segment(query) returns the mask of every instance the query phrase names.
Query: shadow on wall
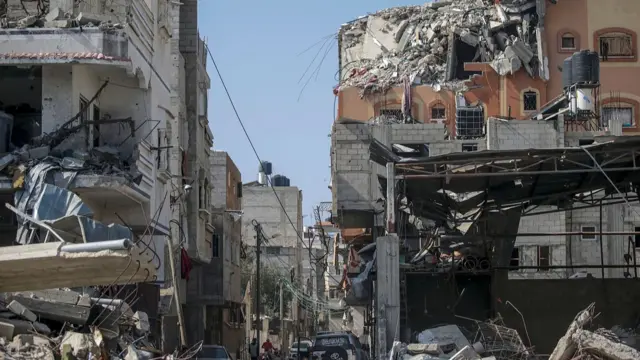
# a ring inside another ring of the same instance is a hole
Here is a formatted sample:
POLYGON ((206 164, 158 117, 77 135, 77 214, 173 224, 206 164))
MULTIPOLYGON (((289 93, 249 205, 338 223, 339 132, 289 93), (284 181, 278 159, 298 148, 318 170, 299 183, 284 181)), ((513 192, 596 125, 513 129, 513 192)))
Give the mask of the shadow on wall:
POLYGON ((640 281, 636 279, 564 279, 542 280, 507 280, 501 277, 494 282, 494 297, 497 301, 495 310, 503 316, 506 325, 518 330, 525 345, 529 345, 521 316, 510 306, 505 303, 509 300, 523 315, 530 338, 537 354, 550 354, 553 349, 579 311, 583 310, 592 302, 596 302, 596 312, 601 314, 594 320, 593 329, 603 327, 609 329, 616 324, 626 328, 636 328, 640 319, 640 281))

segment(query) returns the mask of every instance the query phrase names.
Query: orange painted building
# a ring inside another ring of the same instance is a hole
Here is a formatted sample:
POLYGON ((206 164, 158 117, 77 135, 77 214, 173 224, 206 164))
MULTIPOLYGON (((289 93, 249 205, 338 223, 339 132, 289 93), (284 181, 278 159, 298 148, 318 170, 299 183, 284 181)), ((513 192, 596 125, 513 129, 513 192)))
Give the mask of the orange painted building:
MULTIPOLYGON (((637 33, 640 29, 640 0, 563 0, 553 4, 547 1, 542 48, 548 61, 549 81, 531 77, 522 69, 512 75, 500 76, 486 63, 465 63, 465 71, 482 71, 482 75, 475 75, 467 83, 471 89, 463 94, 469 105, 482 104, 485 118, 510 116, 517 119, 523 119, 536 112, 544 104, 562 93, 561 67, 564 59, 576 51, 586 49, 600 52, 603 42, 609 46, 608 57, 601 62, 599 105, 606 111, 624 112, 630 119, 623 129, 625 133, 640 131, 640 66, 637 53, 638 45, 637 33)), ((338 101, 337 117, 365 121, 379 115, 382 110, 400 109, 402 99, 402 86, 393 88, 387 92, 361 97, 359 88, 341 88, 337 95, 338 101)), ((412 88, 412 116, 420 122, 445 122, 453 135, 455 132, 455 117, 456 101, 454 92, 444 90, 437 92, 430 86, 418 85, 412 88)))

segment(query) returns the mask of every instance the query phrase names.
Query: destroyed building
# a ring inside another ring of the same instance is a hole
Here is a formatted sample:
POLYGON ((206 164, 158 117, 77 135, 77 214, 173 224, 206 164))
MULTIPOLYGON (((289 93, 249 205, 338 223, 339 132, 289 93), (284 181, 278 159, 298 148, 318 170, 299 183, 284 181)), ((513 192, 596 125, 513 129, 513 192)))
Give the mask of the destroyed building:
POLYGON ((339 33, 340 84, 333 90, 337 98, 337 117, 332 130, 331 160, 332 168, 333 222, 342 229, 341 240, 350 246, 350 258, 344 270, 354 322, 369 324, 368 335, 376 354, 387 353, 398 330, 401 341, 409 342, 414 333, 442 323, 461 323, 459 316, 486 321, 499 312, 508 326, 517 328, 523 336, 522 315, 534 346, 543 352, 550 352, 575 314, 592 301, 603 303, 612 314, 601 321, 603 326, 619 325, 635 315, 619 297, 639 293, 634 283, 640 220, 635 181, 638 169, 632 154, 638 143, 637 135, 640 86, 631 80, 637 71, 637 24, 629 14, 640 11, 640 4, 614 0, 605 5, 596 1, 468 1, 436 1, 424 5, 383 10, 343 25, 339 33))
POLYGON ((188 298, 189 269, 197 269, 191 278, 207 276, 198 268, 212 261, 211 175, 210 162, 212 138, 207 116, 207 93, 210 85, 206 69, 207 48, 197 29, 197 0, 167 1, 124 0, 117 2, 67 0, 0 0, 0 154, 0 187, 3 254, 0 265, 4 269, 0 286, 2 312, 13 299, 31 311, 43 306, 56 312, 70 306, 88 317, 72 321, 49 314, 35 320, 20 314, 10 317, 12 333, 0 333, 9 342, 0 342, 1 353, 14 336, 25 334, 43 318, 50 331, 44 334, 57 341, 68 335, 84 343, 89 325, 102 324, 104 315, 116 314, 110 330, 118 333, 106 336, 107 326, 98 326, 108 341, 94 344, 103 355, 122 356, 144 350, 157 355, 171 353, 178 347, 213 343, 213 335, 204 332, 216 320, 212 310, 206 317, 203 304, 188 298), (34 305, 16 297, 19 292, 40 292, 36 295, 25 295, 41 302, 34 305), (190 324, 185 319, 185 315, 197 314, 190 324), (133 339, 144 335, 144 341, 134 344, 133 339), (93 299, 79 303, 80 296, 93 299))

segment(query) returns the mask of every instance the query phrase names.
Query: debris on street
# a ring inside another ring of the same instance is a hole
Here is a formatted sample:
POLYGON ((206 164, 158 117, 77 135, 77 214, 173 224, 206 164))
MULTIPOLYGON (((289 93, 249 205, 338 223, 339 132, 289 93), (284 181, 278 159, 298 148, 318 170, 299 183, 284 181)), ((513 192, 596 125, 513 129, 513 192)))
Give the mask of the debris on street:
MULTIPOLYGON (((472 320, 475 324, 475 332, 468 332, 455 325, 446 325, 427 329, 419 333, 415 339, 415 343, 406 344, 398 342, 394 343, 390 356, 390 360, 437 360, 443 359, 456 360, 528 360, 536 358, 533 347, 527 347, 516 330, 505 326, 502 317, 488 321, 482 321, 472 320)), ((611 330, 601 329, 591 331, 584 329, 595 317, 595 304, 591 304, 588 308, 579 313, 569 327, 566 333, 558 342, 548 360, 625 360, 640 359, 640 351, 633 347, 637 344, 635 334, 618 326, 614 326, 611 330)))
POLYGON ((338 88, 357 87, 362 89, 362 94, 383 93, 395 86, 399 86, 407 79, 414 84, 431 85, 437 92, 441 89, 464 90, 468 79, 479 72, 465 69, 465 63, 481 62, 488 63, 500 75, 512 74, 523 68, 532 77, 544 77, 544 71, 539 70, 544 61, 536 40, 542 32, 542 13, 537 12, 535 0, 465 0, 432 2, 419 6, 396 7, 359 18, 342 26, 339 35, 341 83, 338 88))

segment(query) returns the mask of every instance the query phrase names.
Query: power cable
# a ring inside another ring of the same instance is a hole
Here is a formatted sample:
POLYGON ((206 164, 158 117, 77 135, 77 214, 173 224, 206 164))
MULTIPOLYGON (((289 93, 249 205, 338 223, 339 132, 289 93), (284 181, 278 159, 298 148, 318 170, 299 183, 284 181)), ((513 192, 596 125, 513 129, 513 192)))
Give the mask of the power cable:
MULTIPOLYGON (((208 45, 204 45, 215 69, 219 79, 236 117, 249 143, 252 150, 261 167, 262 165, 262 161, 256 149, 241 118, 224 80, 208 45)), ((285 208, 285 207, 277 193, 270 178, 267 176, 267 182, 273 193, 287 220, 292 227, 294 229, 298 239, 302 245, 306 250, 309 250, 309 246, 305 244, 305 242, 300 233, 300 231, 294 223, 285 208)), ((311 255, 316 263, 321 261, 313 255, 311 255)))

